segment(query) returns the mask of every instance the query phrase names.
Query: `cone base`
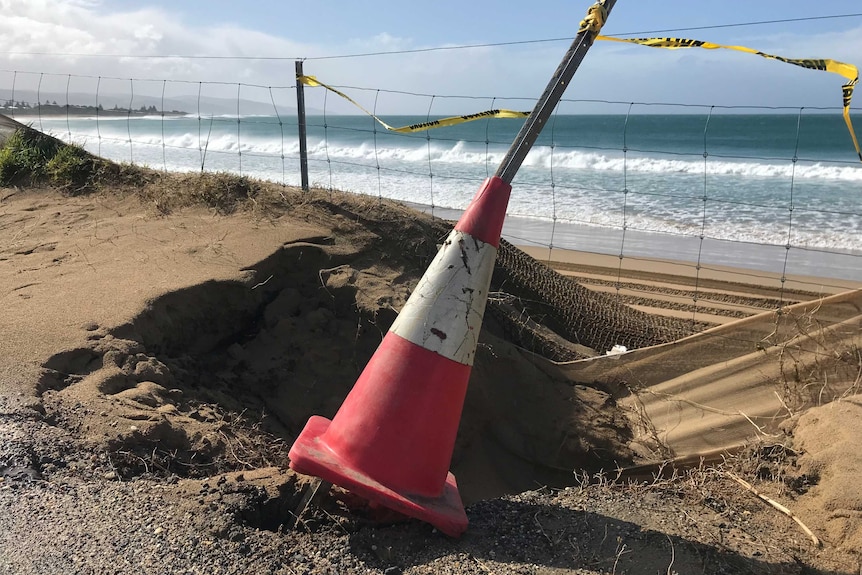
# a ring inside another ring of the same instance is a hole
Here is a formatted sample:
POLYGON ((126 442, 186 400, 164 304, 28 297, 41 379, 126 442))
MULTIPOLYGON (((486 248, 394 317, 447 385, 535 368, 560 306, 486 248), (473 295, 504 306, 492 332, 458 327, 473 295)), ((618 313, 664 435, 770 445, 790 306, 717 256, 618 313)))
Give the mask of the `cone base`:
POLYGON ((458 537, 466 530, 468 522, 453 473, 448 473, 442 493, 437 499, 398 493, 379 483, 361 471, 344 462, 334 451, 327 446, 323 436, 332 421, 320 416, 312 416, 290 450, 290 467, 296 472, 317 477, 346 489, 369 500, 406 515, 429 523, 446 535, 458 537))

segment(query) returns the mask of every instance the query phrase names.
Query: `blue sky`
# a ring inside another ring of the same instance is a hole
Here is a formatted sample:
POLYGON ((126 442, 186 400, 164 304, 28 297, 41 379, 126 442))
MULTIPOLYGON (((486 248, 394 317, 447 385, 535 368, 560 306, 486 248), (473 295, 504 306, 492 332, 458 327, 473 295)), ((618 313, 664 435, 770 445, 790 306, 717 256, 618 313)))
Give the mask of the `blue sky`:
MULTIPOLYGON (((115 0, 0 0, 0 46, 14 51, 99 54, 186 54, 224 56, 271 56, 312 58, 366 52, 572 37, 590 1, 499 2, 440 0, 422 3, 398 1, 239 2, 224 0, 146 0, 138 2, 115 0)), ((842 78, 730 51, 660 50, 609 43, 596 43, 567 93, 566 98, 718 105, 787 106, 839 106, 842 78)), ((559 42, 348 59, 307 60, 304 69, 327 83, 370 89, 351 92, 358 100, 382 113, 426 113, 430 99, 392 93, 396 92, 479 97, 480 101, 440 98, 430 104, 437 113, 468 113, 488 106, 507 107, 505 97, 538 97, 569 44, 559 42)), ((40 56, 0 54, 0 69, 24 72, 261 84, 279 86, 292 84, 293 61, 145 59, 40 56)), ((862 12, 859 0, 759 0, 619 0, 603 32, 609 34, 862 12)), ((862 17, 660 34, 742 45, 793 58, 832 58, 862 66, 862 17)), ((213 96, 231 97, 237 91, 228 87, 207 86, 213 96)), ((43 78, 46 89, 65 86, 66 78, 43 78)), ((85 79, 75 79, 74 92, 91 90, 85 79)), ((323 106, 320 90, 310 92, 311 105, 323 106)), ((247 88, 246 98, 263 100, 267 94, 247 88)), ((159 90, 158 82, 140 84, 135 90, 159 90)), ((325 104, 335 112, 348 110, 329 98, 325 104)), ((16 79, 20 87, 36 76, 20 75, 16 79)), ((0 87, 11 81, 9 72, 0 75, 0 87)), ((171 83, 171 91, 181 92, 184 85, 171 83)), ((512 101, 508 107, 524 108, 523 102, 512 101)))
MULTIPOLYGON (((191 23, 208 26, 230 23, 269 34, 287 36, 306 43, 324 42, 342 44, 345 39, 367 37, 384 33, 399 37, 409 37, 413 42, 423 45, 462 44, 570 36, 591 2, 564 1, 524 2, 441 0, 424 3, 397 1, 382 2, 330 1, 321 2, 263 1, 239 3, 233 0, 186 0, 182 2, 159 0, 151 2, 115 2, 108 5, 126 9, 144 4, 158 7, 191 23)), ((759 2, 732 0, 619 0, 606 30, 608 34, 645 30, 705 26, 725 23, 785 19, 818 15, 862 12, 862 5, 856 0, 836 0, 814 3, 809 0, 763 0, 759 2)), ((756 37, 762 34, 781 32, 823 32, 852 29, 861 23, 859 18, 852 20, 777 24, 767 28, 755 27, 708 32, 726 39, 756 37)))

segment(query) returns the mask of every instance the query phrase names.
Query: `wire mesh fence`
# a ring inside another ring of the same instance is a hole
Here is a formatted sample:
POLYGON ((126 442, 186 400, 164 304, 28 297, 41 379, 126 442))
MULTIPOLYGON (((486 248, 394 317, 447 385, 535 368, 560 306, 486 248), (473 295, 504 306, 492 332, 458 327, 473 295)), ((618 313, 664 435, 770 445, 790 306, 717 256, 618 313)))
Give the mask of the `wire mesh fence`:
MULTIPOLYGON (((517 245, 532 246, 538 258, 564 259, 560 249, 581 251, 616 270, 616 281, 608 288, 620 295, 627 289, 624 270, 674 263, 674 273, 691 278, 690 304, 696 309, 710 275, 733 265, 738 282, 773 284, 782 295, 787 284, 814 291, 862 282, 862 173, 838 109, 703 105, 687 103, 623 102, 563 99, 515 179, 504 236, 517 245)), ((296 87, 5 71, 0 72, 1 112, 109 159, 140 164, 167 171, 224 171, 299 187, 301 179, 296 87)), ((368 194, 402 201, 445 218, 455 219, 484 179, 494 173, 523 120, 483 119, 441 129, 406 133, 392 132, 329 90, 305 88, 308 167, 314 187, 368 194)), ((438 95, 352 86, 336 86, 368 111, 394 126, 423 123, 447 115, 502 108, 529 112, 535 100, 520 97, 438 95), (387 115, 397 101, 397 108, 417 110, 416 115, 387 115)))

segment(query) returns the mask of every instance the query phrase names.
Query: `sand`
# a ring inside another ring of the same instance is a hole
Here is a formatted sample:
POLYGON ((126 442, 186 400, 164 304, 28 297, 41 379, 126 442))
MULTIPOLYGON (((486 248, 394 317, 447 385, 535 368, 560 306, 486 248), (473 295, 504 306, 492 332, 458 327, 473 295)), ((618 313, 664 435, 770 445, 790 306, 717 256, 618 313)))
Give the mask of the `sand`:
POLYGON ((306 482, 287 471, 286 450, 310 414, 332 416, 423 271, 446 224, 393 204, 346 196, 290 194, 289 210, 266 214, 250 209, 227 215, 197 206, 162 215, 133 195, 110 192, 70 198, 54 190, 0 189, 0 488, 0 572, 309 572, 501 573, 650 572, 858 572, 862 543, 862 505, 854 483, 859 470, 859 360, 862 296, 853 282, 799 276, 782 283, 773 275, 715 266, 691 278, 691 267, 668 261, 625 260, 562 250, 532 252, 607 301, 691 328, 689 337, 615 356, 583 346, 575 351, 597 356, 581 361, 553 361, 525 349, 497 315, 486 319, 452 465, 468 508, 472 528, 455 542, 414 521, 377 524, 372 513, 346 496, 324 502, 304 530, 285 532, 284 525, 306 482), (731 468, 792 508, 825 542, 816 549, 793 522, 771 510, 726 477, 731 468), (678 461, 681 470, 702 458, 717 464, 673 478, 654 475, 660 462, 678 461), (608 483, 618 474, 647 484, 608 483), (790 306, 776 317, 776 303, 790 306))

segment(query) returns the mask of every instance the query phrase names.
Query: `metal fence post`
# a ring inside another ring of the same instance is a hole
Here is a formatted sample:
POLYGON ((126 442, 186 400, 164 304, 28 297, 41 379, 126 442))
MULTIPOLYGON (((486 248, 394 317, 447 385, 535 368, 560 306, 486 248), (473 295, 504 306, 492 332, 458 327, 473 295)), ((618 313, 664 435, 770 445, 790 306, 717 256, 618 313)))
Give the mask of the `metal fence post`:
POLYGON ((308 169, 307 147, 306 136, 306 120, 304 90, 304 85, 300 79, 304 75, 303 70, 303 63, 300 59, 295 62, 296 78, 297 102, 297 109, 299 137, 300 164, 301 176, 301 185, 304 192, 309 192, 308 169))

